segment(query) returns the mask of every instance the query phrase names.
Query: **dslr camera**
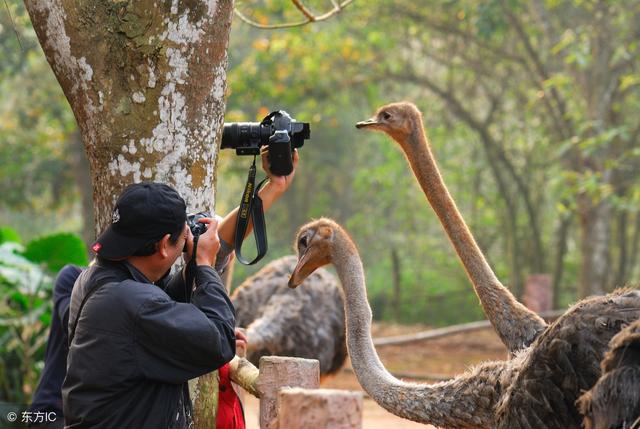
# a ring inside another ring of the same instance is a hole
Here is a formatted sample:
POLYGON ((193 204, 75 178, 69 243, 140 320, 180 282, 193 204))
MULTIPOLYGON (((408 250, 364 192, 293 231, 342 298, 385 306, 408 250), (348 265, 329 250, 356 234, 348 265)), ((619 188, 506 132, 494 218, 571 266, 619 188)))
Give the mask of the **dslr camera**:
MULTIPOLYGON (((212 217, 210 213, 206 211, 202 211, 202 212, 187 214, 187 225, 191 231, 191 232, 194 237, 199 236, 205 233, 207 229, 207 224, 198 222, 199 219, 204 218, 210 218, 212 217)), ((187 245, 186 241, 182 252, 187 252, 187 245)))
POLYGON ((198 222, 200 218, 210 218, 213 216, 209 212, 203 211, 203 212, 188 214, 187 217, 187 224, 193 235, 193 236, 197 236, 201 235, 206 232, 207 228, 207 224, 198 222))
POLYGON ((303 146, 305 140, 310 138, 310 123, 299 122, 294 119, 284 110, 270 112, 261 122, 248 122, 224 123, 221 145, 221 149, 235 149, 237 155, 259 155, 262 146, 268 146, 269 164, 270 171, 274 174, 280 176, 285 176, 293 172, 293 149, 303 146))

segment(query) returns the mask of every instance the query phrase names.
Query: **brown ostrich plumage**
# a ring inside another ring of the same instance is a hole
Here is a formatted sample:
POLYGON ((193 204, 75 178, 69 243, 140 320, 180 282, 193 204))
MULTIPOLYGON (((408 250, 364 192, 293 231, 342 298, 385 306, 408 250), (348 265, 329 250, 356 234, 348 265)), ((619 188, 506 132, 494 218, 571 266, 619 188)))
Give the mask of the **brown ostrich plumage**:
POLYGON ((610 341, 622 326, 640 319, 640 290, 622 289, 605 296, 586 299, 576 304, 544 331, 529 347, 518 352, 509 360, 484 363, 446 382, 429 385, 402 382, 387 372, 374 349, 370 333, 371 311, 367 301, 363 267, 356 246, 343 228, 330 219, 320 219, 302 227, 297 236, 299 259, 289 282, 290 287, 296 287, 322 265, 332 264, 336 267, 344 293, 348 348, 354 371, 361 385, 373 399, 390 412, 407 419, 444 428, 465 429, 580 429, 582 420, 575 405, 580 393, 594 385, 601 373, 599 365, 610 341))
POLYGON ((581 412, 584 416, 584 429, 640 429, 640 321, 636 321, 623 329, 611 339, 609 348, 601 365, 602 375, 594 386, 579 398, 578 405, 581 412))
POLYGON ((236 309, 236 322, 238 326, 246 328, 249 341, 247 357, 257 367, 260 356, 286 356, 319 359, 321 376, 334 373, 342 367, 346 358, 344 307, 338 282, 335 276, 326 270, 319 270, 305 281, 305 287, 294 291, 287 287, 287 281, 297 262, 296 256, 285 256, 268 264, 257 273, 244 281, 232 294, 231 299, 236 309))

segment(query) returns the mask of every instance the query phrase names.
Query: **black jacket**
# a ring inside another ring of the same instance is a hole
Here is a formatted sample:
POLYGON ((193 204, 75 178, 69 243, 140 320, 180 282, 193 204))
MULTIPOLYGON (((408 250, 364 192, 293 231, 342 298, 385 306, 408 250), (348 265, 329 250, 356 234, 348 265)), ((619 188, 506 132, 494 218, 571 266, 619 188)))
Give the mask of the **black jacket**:
POLYGON ((189 303, 177 302, 184 300, 185 286, 180 273, 160 283, 160 287, 150 283, 142 273, 126 262, 109 262, 100 260, 80 275, 73 289, 69 317, 70 331, 78 315, 78 308, 88 290, 98 285, 102 285, 86 302, 79 318, 68 356, 67 373, 62 390, 66 428, 185 428, 189 419, 184 416, 188 398, 183 397, 184 385, 188 380, 217 369, 232 359, 235 353, 235 313, 218 274, 211 267, 197 267, 196 288, 189 303))
POLYGON ((73 286, 81 271, 79 267, 72 265, 66 265, 59 273, 54 284, 52 318, 45 354, 45 363, 39 384, 34 394, 32 403, 28 410, 33 413, 40 412, 55 412, 58 420, 63 421, 61 388, 66 372, 66 359, 68 351, 68 343, 67 332, 69 305, 73 286))

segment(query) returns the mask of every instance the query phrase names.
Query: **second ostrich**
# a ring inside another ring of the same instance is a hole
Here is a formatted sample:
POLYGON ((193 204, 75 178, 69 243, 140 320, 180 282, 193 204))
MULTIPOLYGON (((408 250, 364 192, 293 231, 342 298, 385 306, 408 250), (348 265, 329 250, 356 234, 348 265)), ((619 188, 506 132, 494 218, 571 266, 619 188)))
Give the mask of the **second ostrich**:
POLYGON ((571 308, 544 331, 530 347, 518 353, 510 360, 484 363, 464 374, 447 381, 431 385, 408 383, 398 380, 386 371, 374 348, 370 333, 372 314, 367 299, 363 267, 356 247, 350 237, 338 224, 328 219, 321 219, 301 227, 296 239, 299 259, 289 282, 290 287, 296 287, 322 265, 332 264, 336 267, 344 292, 347 329, 347 343, 353 369, 364 390, 381 406, 400 417, 445 428, 462 429, 496 428, 501 429, 579 429, 582 420, 574 404, 581 392, 590 388, 600 376, 599 364, 611 339, 623 325, 640 319, 640 292, 635 290, 620 290, 606 296, 583 300, 571 308))
POLYGON ((285 356, 318 359, 320 363, 320 374, 324 376, 337 372, 344 364, 346 356, 344 306, 336 277, 326 270, 317 271, 305 281, 305 287, 295 291, 287 288, 287 281, 296 264, 296 256, 285 256, 268 264, 257 273, 244 281, 232 294, 231 299, 236 309, 236 322, 238 326, 247 328, 248 341, 247 358, 257 367, 260 356, 285 356))
POLYGON ((462 262, 480 300, 485 313, 504 344, 512 354, 521 349, 528 347, 547 326, 543 319, 516 300, 508 289, 499 281, 486 260, 447 189, 440 173, 424 130, 421 113, 414 104, 406 102, 387 104, 378 109, 371 119, 356 123, 357 128, 383 131, 395 140, 406 155, 415 176, 430 204, 438 217, 462 262))
POLYGON ((640 320, 621 330, 611 341, 610 349, 601 364, 603 374, 593 388, 583 394, 578 401, 580 410, 585 417, 584 422, 585 429, 640 429, 640 320))

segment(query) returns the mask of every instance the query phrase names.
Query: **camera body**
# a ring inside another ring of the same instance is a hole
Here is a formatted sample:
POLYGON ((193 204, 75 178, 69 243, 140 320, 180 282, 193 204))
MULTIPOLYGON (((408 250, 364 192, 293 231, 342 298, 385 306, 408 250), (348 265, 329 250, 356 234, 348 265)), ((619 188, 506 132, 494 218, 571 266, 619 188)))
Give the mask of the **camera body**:
POLYGON ((262 146, 268 146, 269 160, 269 166, 272 173, 279 176, 289 175, 293 169, 292 153, 294 149, 303 146, 305 140, 310 138, 310 124, 296 121, 284 110, 270 112, 261 122, 241 122, 224 124, 221 145, 221 149, 235 148, 237 155, 259 155, 262 146))
POLYGON ((211 213, 204 211, 203 212, 188 214, 187 217, 187 224, 193 235, 193 236, 197 236, 201 235, 206 232, 207 228, 207 224, 198 222, 199 219, 204 218, 212 218, 211 213))

